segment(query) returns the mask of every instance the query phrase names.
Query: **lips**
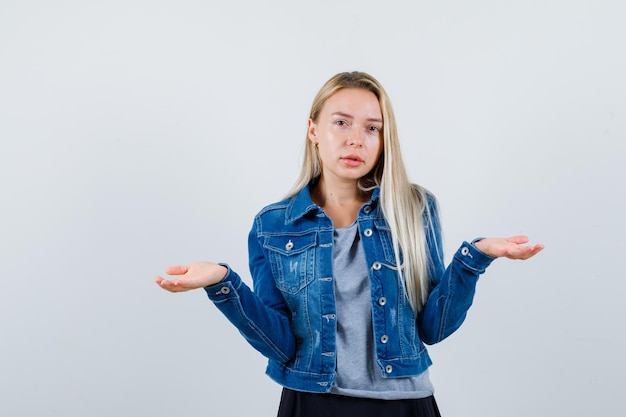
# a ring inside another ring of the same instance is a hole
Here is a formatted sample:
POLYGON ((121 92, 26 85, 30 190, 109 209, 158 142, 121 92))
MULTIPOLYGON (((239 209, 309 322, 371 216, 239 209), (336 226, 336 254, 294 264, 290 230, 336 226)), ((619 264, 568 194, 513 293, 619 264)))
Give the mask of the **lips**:
POLYGON ((349 154, 341 157, 340 160, 344 162, 346 165, 351 166, 358 166, 362 164, 363 162, 362 158, 357 155, 353 154, 349 154))

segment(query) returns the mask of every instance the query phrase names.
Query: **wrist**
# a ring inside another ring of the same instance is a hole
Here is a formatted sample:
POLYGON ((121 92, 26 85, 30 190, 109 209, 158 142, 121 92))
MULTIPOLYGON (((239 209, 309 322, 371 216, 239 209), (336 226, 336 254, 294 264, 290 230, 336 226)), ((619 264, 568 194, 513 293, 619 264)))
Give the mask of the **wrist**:
POLYGON ((487 247, 486 242, 483 241, 487 238, 481 237, 479 237, 473 240, 469 243, 479 251, 488 256, 492 256, 487 251, 487 247))

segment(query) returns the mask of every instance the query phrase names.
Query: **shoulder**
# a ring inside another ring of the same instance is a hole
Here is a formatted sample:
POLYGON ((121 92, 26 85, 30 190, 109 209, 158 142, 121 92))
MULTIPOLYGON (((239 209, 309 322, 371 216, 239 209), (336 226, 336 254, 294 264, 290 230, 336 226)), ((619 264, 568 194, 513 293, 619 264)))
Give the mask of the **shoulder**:
POLYGON ((294 197, 292 197, 268 205, 259 210, 254 218, 254 223, 258 232, 262 230, 274 230, 278 228, 284 227, 285 221, 289 207, 294 197))
POLYGON ((255 218, 264 216, 269 213, 269 214, 282 211, 284 212, 289 206, 294 197, 292 197, 270 204, 264 207, 256 213, 255 218))
POLYGON ((285 223, 285 215, 287 208, 289 205, 289 199, 267 205, 260 210, 254 217, 253 226, 251 232, 251 236, 259 237, 265 234, 275 232, 282 229, 285 223))
POLYGON ((417 184, 411 184, 412 187, 417 196, 419 203, 426 209, 431 210, 437 210, 438 206, 437 198, 431 191, 424 187, 417 184))

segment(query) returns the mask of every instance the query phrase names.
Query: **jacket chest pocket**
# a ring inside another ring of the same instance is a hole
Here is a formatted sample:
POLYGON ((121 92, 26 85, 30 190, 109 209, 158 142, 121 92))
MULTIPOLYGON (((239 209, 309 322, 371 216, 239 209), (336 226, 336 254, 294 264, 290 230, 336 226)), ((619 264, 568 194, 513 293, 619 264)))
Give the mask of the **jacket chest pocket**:
MULTIPOLYGON (((393 242, 390 227, 383 221, 375 222, 375 227, 382 246, 382 250, 384 257, 386 263, 395 267, 396 263, 395 251, 393 249, 393 242)), ((400 252, 400 258, 402 261, 402 255, 400 252)))
POLYGON ((314 277, 314 270, 316 239, 316 233, 309 233, 305 235, 295 236, 275 236, 267 237, 263 246, 268 251, 270 264, 274 275, 277 287, 282 292, 288 294, 296 294, 313 281, 314 277))

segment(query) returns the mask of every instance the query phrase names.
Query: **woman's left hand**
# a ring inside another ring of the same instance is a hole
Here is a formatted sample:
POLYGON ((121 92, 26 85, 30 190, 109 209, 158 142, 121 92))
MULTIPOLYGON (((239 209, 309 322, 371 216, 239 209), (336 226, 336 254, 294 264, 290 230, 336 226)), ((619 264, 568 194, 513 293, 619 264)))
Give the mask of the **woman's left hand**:
POLYGON ((528 259, 535 255, 544 248, 544 244, 525 245, 529 240, 528 236, 521 235, 505 238, 485 238, 474 243, 474 246, 482 252, 494 258, 503 257, 511 259, 518 259, 523 260, 528 259))

